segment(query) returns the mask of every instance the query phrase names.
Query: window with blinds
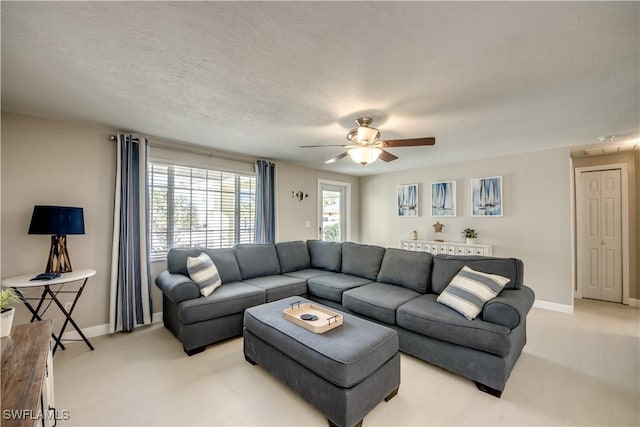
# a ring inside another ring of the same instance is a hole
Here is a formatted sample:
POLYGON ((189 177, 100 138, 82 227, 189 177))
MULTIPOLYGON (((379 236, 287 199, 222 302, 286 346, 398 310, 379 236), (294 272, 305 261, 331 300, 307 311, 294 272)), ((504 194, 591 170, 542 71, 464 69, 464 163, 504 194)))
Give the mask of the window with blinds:
POLYGON ((173 247, 202 247, 213 248, 230 247, 237 243, 254 243, 255 195, 256 181, 255 176, 151 162, 149 166, 150 240, 151 248, 151 257, 162 257, 173 247))

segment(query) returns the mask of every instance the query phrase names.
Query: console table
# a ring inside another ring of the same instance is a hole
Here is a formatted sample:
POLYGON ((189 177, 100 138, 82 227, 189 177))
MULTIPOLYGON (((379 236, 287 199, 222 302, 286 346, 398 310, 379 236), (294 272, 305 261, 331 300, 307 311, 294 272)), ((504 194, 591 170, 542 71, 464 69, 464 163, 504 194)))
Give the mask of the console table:
POLYGON ((492 256, 492 245, 486 244, 467 244, 463 242, 441 242, 429 240, 401 240, 400 245, 401 249, 413 251, 426 252, 433 254, 464 255, 471 255, 492 256))
POLYGON ((53 425, 57 418, 54 403, 53 370, 51 346, 51 338, 53 323, 51 320, 15 326, 11 335, 1 339, 2 356, 1 365, 2 388, 1 392, 2 410, 2 427, 42 426, 47 427, 53 425))
POLYGON ((55 342, 53 349, 53 355, 58 347, 66 349, 62 342, 62 336, 68 324, 70 323, 90 349, 94 349, 92 345, 72 317, 73 312, 85 286, 89 278, 95 275, 96 271, 92 269, 84 269, 61 274, 58 278, 47 280, 30 280, 38 274, 36 273, 8 278, 2 281, 2 286, 6 288, 13 288, 32 315, 31 322, 39 321, 43 320, 42 316, 54 302, 65 317, 62 327, 58 335, 51 334, 55 342), (43 290, 39 298, 31 298, 26 296, 23 291, 28 288, 34 288, 42 286, 43 290), (75 297, 68 310, 58 298, 58 294, 71 294, 75 297), (63 288, 68 284, 82 280, 82 284, 76 289, 63 288), (35 307, 28 301, 39 301, 35 307), (59 284, 59 287, 51 288, 59 284))

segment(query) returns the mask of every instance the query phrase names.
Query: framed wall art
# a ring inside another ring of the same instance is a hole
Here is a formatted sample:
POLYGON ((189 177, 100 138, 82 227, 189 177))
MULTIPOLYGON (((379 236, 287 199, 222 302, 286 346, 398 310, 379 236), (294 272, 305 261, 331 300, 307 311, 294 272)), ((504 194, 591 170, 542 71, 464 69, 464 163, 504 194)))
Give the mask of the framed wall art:
POLYGON ((397 187, 397 215, 400 217, 415 217, 419 215, 418 205, 419 201, 418 196, 418 184, 411 184, 409 185, 402 185, 397 187))
POLYGON ((502 176, 481 178, 471 180, 471 195, 472 217, 499 217, 503 216, 503 203, 502 176))
POLYGON ((456 181, 444 181, 442 182, 435 182, 431 184, 431 217, 454 217, 457 215, 456 210, 456 181))

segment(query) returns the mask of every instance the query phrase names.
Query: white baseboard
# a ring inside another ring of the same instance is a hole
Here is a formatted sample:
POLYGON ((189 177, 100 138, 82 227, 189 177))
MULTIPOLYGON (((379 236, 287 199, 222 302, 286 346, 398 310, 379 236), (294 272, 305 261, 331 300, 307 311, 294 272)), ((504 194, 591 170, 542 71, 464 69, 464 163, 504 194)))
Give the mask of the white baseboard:
POLYGON ((573 305, 568 305, 555 303, 539 300, 535 300, 533 306, 534 308, 538 308, 553 311, 569 314, 573 314, 573 305))
POLYGON ((640 299, 633 298, 629 298, 628 301, 628 305, 632 307, 640 307, 640 299))
MULTIPOLYGON (((87 338, 90 338, 109 334, 109 324, 103 324, 81 329, 83 333, 87 338)), ((75 331, 64 332, 62 339, 65 340, 77 340, 81 339, 80 335, 75 331)), ((158 312, 152 314, 152 323, 157 323, 162 321, 162 312, 158 312)), ((72 327, 70 324, 68 327, 72 327)))

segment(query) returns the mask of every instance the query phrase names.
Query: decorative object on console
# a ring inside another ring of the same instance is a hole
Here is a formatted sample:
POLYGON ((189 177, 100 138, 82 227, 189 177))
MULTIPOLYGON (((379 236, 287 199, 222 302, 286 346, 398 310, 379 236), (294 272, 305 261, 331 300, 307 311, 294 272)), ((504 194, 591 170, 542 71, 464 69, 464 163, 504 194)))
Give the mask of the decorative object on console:
POLYGON ((83 212, 83 208, 74 207, 35 205, 34 208, 28 232, 28 234, 44 234, 51 235, 51 246, 45 272, 53 272, 60 273, 71 272, 72 268, 67 250, 66 237, 69 234, 85 234, 85 230, 83 212))
POLYGON ((292 190, 292 196, 293 198, 297 198, 300 202, 309 197, 309 194, 303 192, 302 190, 298 190, 297 192, 292 190))
POLYGON ((418 184, 411 184, 409 185, 402 185, 397 187, 397 215, 400 217, 408 217, 419 216, 418 205, 418 184))
POLYGON ((417 240, 418 238, 418 232, 415 230, 411 232, 411 240, 417 240))
POLYGON ((14 290, 9 288, 9 289, 0 290, 0 339, 10 335, 15 309, 11 304, 21 301, 14 290))
POLYGON ((481 216, 490 216, 499 217, 503 216, 503 203, 502 180, 501 176, 491 177, 475 179, 471 179, 471 194, 472 216, 476 217, 481 216))
POLYGON ((461 232, 466 239, 466 243, 470 245, 475 243, 477 236, 478 238, 478 233, 475 229, 467 228, 461 232))
POLYGON ((442 182, 435 182, 431 184, 431 217, 456 217, 456 181, 444 181, 442 182))
MULTIPOLYGON (((444 225, 438 222, 436 222, 433 226, 435 230, 435 233, 441 233, 444 227, 444 225)), ((444 240, 442 239, 433 239, 437 242, 444 242, 444 240)))

